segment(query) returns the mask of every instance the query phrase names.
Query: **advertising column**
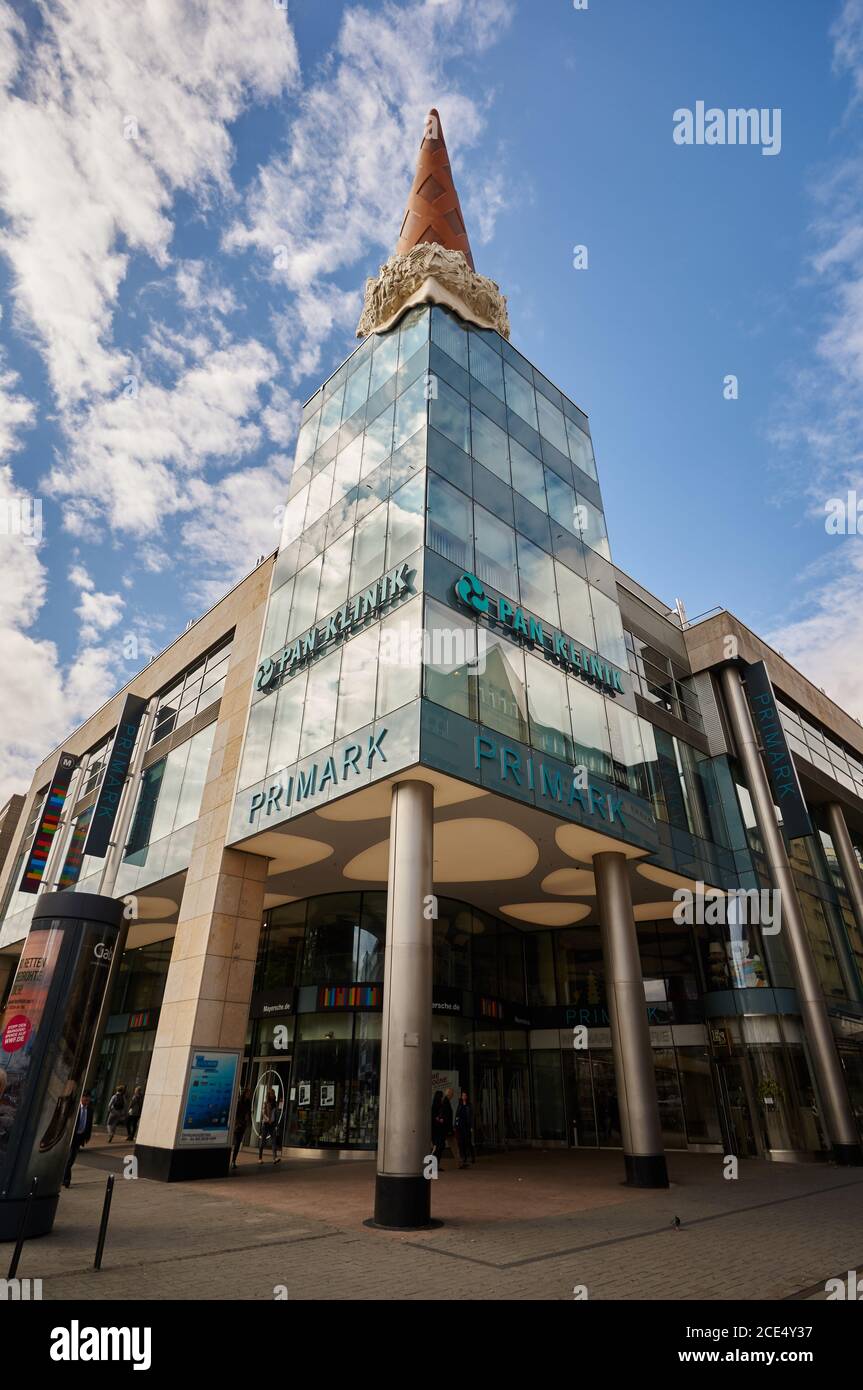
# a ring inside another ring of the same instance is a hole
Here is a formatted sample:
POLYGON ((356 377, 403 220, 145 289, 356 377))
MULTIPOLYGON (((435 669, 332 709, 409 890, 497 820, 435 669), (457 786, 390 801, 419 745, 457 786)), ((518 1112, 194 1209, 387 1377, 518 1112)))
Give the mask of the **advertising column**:
POLYGON ((0 1241, 17 1237, 24 1205, 34 1177, 39 1181, 26 1234, 41 1235, 51 1230, 83 1086, 86 1068, 122 916, 122 903, 96 895, 63 892, 40 894, 0 1027, 0 1241))

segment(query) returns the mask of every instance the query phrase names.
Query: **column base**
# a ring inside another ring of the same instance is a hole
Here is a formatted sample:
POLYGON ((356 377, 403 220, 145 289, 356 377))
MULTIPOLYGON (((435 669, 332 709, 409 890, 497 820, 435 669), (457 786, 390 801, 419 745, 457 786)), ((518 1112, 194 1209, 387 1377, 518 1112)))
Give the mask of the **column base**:
POLYGON ((856 1167, 863 1166, 863 1149, 860 1144, 854 1145, 833 1144, 833 1156, 836 1163, 841 1166, 852 1166, 856 1167))
POLYGON ((138 1177, 165 1182, 197 1180, 229 1176, 230 1148, 197 1149, 166 1149, 149 1146, 135 1145, 135 1156, 138 1161, 138 1177))
POLYGON ((669 1186, 665 1154, 646 1156, 625 1154, 626 1185, 643 1188, 666 1188, 669 1186))
POLYGON ((431 1181, 421 1176, 396 1176, 378 1173, 376 1177, 374 1218, 364 1224, 383 1228, 397 1230, 428 1229, 443 1223, 432 1221, 430 1214, 430 1195, 431 1181))

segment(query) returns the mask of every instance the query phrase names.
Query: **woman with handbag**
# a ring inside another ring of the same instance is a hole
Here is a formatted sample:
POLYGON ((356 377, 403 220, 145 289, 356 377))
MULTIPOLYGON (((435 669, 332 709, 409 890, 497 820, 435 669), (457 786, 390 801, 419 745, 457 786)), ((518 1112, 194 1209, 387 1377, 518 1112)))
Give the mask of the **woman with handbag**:
POLYGON ((280 1110, 274 1088, 270 1087, 267 1091, 262 1112, 262 1123, 259 1147, 259 1162, 263 1162, 263 1151, 266 1143, 271 1143, 274 1164, 281 1160, 277 1154, 280 1110))

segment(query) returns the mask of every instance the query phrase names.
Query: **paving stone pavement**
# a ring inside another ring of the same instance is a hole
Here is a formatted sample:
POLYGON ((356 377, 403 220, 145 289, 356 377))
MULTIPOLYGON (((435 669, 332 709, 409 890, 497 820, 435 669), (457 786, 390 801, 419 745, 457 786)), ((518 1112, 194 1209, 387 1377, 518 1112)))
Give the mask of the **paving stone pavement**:
POLYGON ((253 1155, 244 1155, 236 1177, 181 1185, 117 1178, 102 1271, 92 1269, 107 1168, 121 1174, 123 1154, 96 1146, 78 1159, 71 1191, 64 1192, 53 1234, 26 1244, 18 1277, 42 1278, 44 1300, 272 1299, 284 1289, 289 1299, 570 1300, 575 1286, 585 1286, 590 1299, 773 1300, 821 1296, 826 1278, 863 1266, 863 1171, 816 1165, 784 1165, 742 1160, 738 1181, 725 1181, 719 1156, 669 1154, 670 1189, 647 1192, 623 1187, 620 1154, 594 1151, 530 1151, 486 1158, 465 1173, 449 1167, 433 1188, 433 1210, 445 1224, 423 1233, 385 1233, 363 1227, 373 1205, 374 1163, 258 1165, 253 1155))

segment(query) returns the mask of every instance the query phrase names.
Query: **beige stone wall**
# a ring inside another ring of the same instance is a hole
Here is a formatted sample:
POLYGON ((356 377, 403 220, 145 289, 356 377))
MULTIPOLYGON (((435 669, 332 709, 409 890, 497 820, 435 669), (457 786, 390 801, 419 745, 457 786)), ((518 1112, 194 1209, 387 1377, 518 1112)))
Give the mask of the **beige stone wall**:
POLYGON ((262 916, 268 860, 225 847, 267 595, 266 586, 261 586, 258 603, 238 619, 231 663, 220 708, 166 984, 137 1142, 144 1146, 173 1148, 191 1048, 240 1048, 244 1046, 262 916))

